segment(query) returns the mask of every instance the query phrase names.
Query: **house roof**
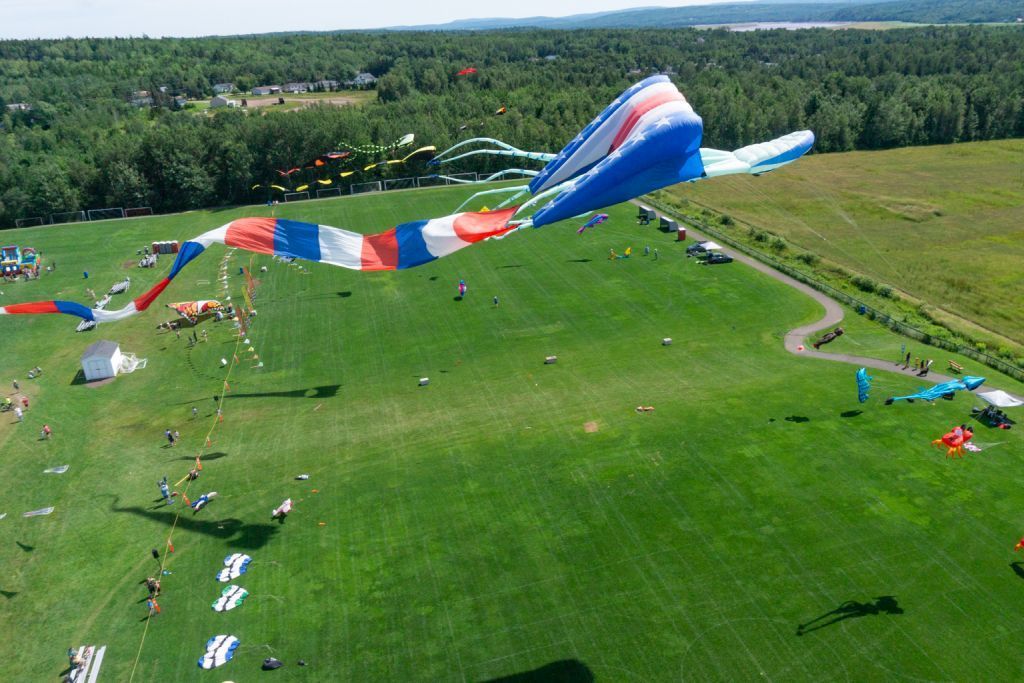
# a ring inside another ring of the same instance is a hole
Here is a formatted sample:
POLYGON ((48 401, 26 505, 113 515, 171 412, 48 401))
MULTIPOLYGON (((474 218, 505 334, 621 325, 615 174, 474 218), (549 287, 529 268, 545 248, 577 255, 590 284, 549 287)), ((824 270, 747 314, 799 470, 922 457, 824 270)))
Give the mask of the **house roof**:
POLYGON ((99 357, 108 358, 112 358, 115 353, 119 351, 119 344, 115 342, 106 340, 102 340, 92 343, 83 353, 80 360, 84 361, 88 358, 99 357))

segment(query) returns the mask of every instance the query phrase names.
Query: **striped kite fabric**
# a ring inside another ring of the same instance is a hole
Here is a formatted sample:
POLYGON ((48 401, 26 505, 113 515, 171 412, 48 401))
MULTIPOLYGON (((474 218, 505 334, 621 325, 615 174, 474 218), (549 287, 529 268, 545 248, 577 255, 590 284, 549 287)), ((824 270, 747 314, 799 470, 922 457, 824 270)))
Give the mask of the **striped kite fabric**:
POLYGON ((108 322, 124 319, 148 308, 182 270, 208 247, 218 243, 258 253, 309 260, 356 270, 374 271, 412 268, 448 255, 479 241, 503 235, 516 228, 507 224, 519 207, 511 207, 500 211, 459 213, 444 217, 401 224, 383 233, 366 235, 333 227, 277 218, 254 217, 238 219, 184 242, 168 275, 148 291, 118 310, 99 310, 71 301, 42 301, 0 307, 0 315, 55 313, 75 315, 89 321, 108 322))

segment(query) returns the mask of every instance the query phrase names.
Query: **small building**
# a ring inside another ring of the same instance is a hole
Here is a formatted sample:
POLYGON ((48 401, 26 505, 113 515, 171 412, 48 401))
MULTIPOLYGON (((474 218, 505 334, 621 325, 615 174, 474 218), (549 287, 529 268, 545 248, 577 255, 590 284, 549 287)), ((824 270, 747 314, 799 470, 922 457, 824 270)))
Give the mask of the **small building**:
POLYGON ((90 345, 83 353, 81 357, 81 365, 87 382, 115 377, 121 365, 122 359, 122 354, 118 343, 112 341, 102 340, 90 345))
POLYGON ((132 105, 138 107, 149 107, 154 105, 154 98, 150 92, 146 90, 134 91, 129 99, 129 100, 132 105))
POLYGON ((32 111, 32 106, 27 103, 12 103, 6 105, 6 108, 11 111, 32 111))
POLYGON ((235 87, 233 83, 219 83, 213 85, 213 92, 216 94, 231 93, 235 91, 235 87))
POLYGON ((337 80, 327 79, 323 79, 318 81, 313 85, 318 89, 325 91, 330 91, 337 90, 339 86, 339 82, 337 80))
POLYGON ((354 79, 345 82, 345 86, 356 88, 368 88, 376 84, 378 79, 370 73, 366 72, 361 72, 354 79))
POLYGON ((183 109, 189 103, 186 97, 180 95, 173 98, 174 106, 178 109, 183 109))
POLYGON ((222 95, 217 95, 211 99, 209 107, 212 109, 227 107, 237 107, 237 101, 227 98, 222 95))
POLYGON ((252 89, 252 95, 268 95, 279 94, 281 91, 281 87, 274 85, 269 85, 265 86, 257 86, 252 89))
POLYGON ((293 82, 291 83, 286 83, 282 88, 283 92, 290 93, 307 93, 310 89, 310 84, 301 82, 293 82))

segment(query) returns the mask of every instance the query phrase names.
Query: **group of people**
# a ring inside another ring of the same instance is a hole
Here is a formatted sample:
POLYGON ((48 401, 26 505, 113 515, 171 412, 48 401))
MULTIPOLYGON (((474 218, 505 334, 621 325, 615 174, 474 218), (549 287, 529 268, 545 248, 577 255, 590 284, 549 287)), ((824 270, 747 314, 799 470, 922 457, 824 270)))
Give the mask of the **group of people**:
MULTIPOLYGON (((919 377, 923 377, 927 376, 933 363, 933 359, 914 358, 912 367, 919 377)), ((906 370, 911 368, 911 353, 908 351, 905 356, 903 368, 906 370)))

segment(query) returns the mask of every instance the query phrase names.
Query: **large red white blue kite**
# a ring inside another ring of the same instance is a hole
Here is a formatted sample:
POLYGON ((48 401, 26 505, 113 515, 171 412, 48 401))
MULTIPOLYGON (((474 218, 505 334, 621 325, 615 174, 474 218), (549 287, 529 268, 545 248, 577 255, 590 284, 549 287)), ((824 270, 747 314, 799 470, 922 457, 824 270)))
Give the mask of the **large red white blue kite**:
MULTIPOLYGON (((0 314, 64 313, 99 322, 119 320, 145 310, 186 266, 212 244, 219 243, 263 254, 293 257, 358 270, 393 270, 420 266, 482 240, 501 237, 524 227, 539 227, 595 211, 674 184, 736 173, 761 174, 795 161, 813 146, 814 134, 805 130, 729 152, 701 147, 704 123, 666 76, 653 76, 627 89, 557 155, 522 151, 496 140, 501 150, 477 150, 468 154, 489 153, 546 161, 544 169, 524 173, 535 176, 528 186, 490 190, 476 195, 515 192, 501 207, 530 194, 520 205, 482 213, 458 213, 445 217, 402 224, 382 233, 367 235, 332 227, 275 218, 241 218, 185 242, 166 278, 120 311, 98 310, 70 301, 45 301, 0 307, 0 314)), ((439 164, 455 160, 443 158, 451 149, 436 156, 439 164)))

